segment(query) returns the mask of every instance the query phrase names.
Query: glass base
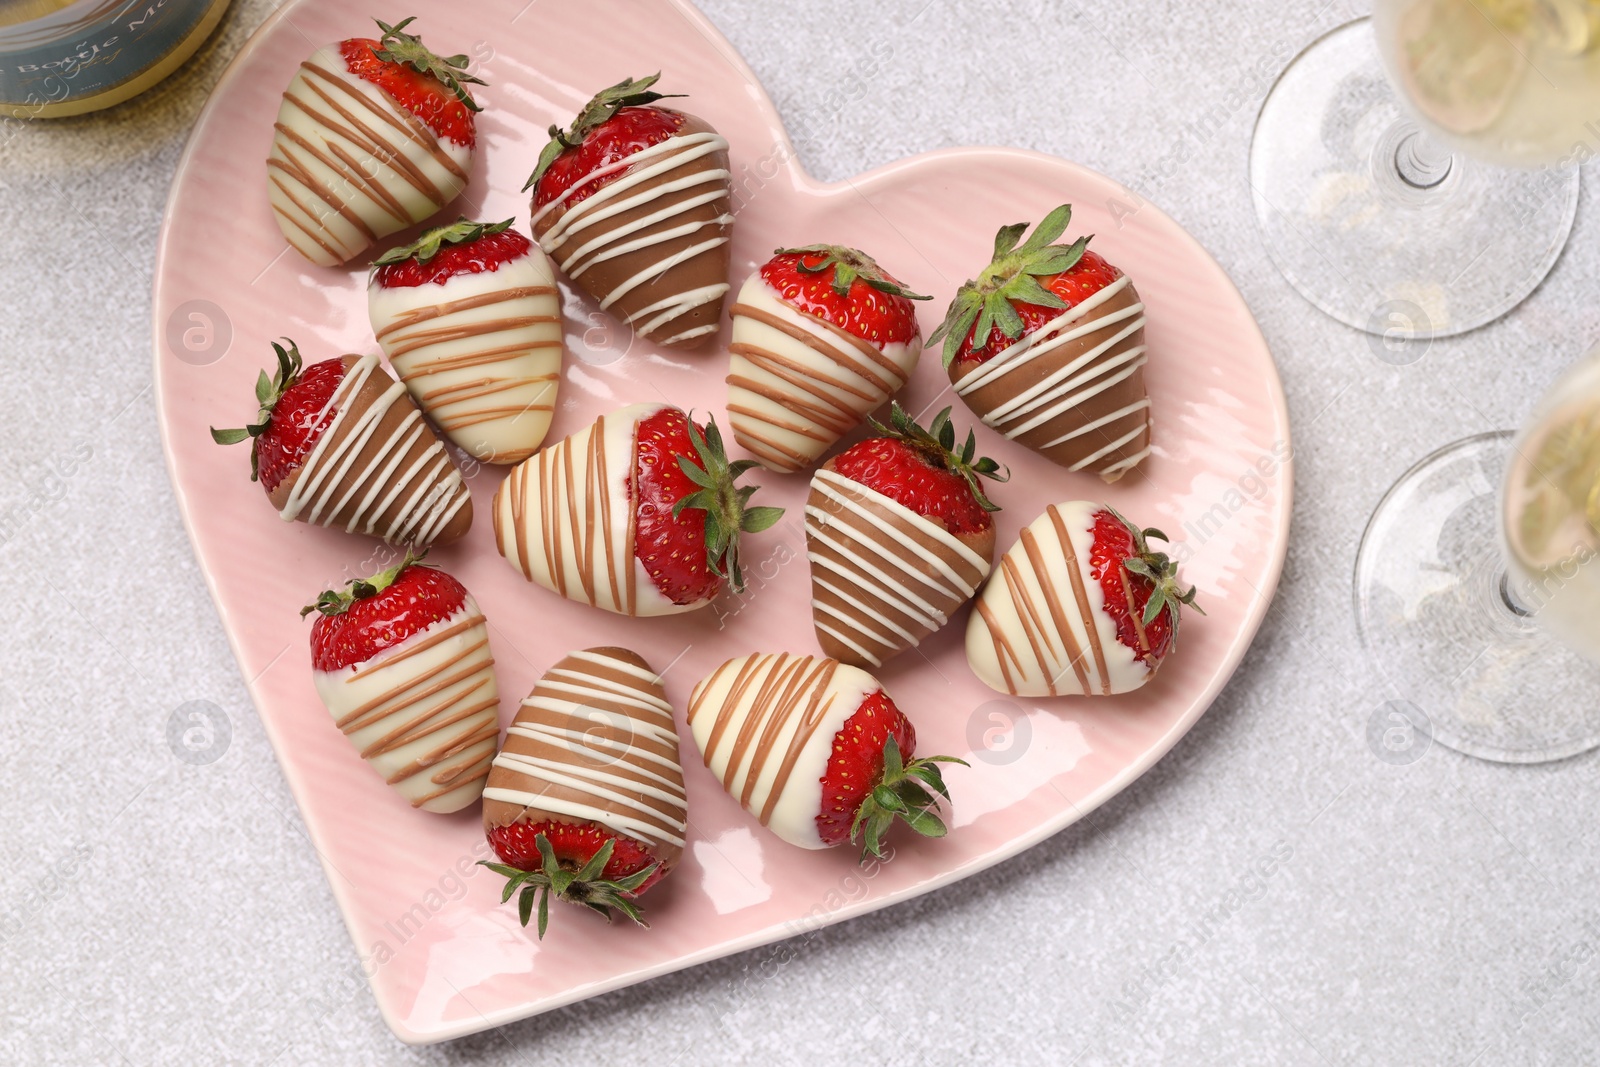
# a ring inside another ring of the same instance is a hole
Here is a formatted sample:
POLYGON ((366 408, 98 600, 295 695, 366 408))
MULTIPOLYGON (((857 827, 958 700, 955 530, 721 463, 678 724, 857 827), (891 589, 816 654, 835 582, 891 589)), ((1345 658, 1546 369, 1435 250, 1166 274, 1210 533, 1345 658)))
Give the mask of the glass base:
POLYGON ((1536 616, 1517 602, 1507 580, 1499 533, 1500 487, 1511 452, 1511 433, 1482 434, 1444 447, 1414 466, 1390 489, 1369 522, 1360 547, 1355 574, 1355 607, 1361 639, 1369 661, 1403 702, 1423 714, 1433 740, 1468 755, 1499 762, 1530 763, 1562 759, 1600 746, 1600 667, 1539 627, 1536 616))
POLYGON ((1322 311, 1351 326, 1401 340, 1446 336, 1470 330, 1500 317, 1527 297, 1550 271, 1568 237, 1578 200, 1578 168, 1527 170, 1492 166, 1442 149, 1409 116, 1387 81, 1368 19, 1361 19, 1328 33, 1295 58, 1280 76, 1263 105, 1251 142, 1250 176, 1257 218, 1268 253, 1291 284, 1322 311))

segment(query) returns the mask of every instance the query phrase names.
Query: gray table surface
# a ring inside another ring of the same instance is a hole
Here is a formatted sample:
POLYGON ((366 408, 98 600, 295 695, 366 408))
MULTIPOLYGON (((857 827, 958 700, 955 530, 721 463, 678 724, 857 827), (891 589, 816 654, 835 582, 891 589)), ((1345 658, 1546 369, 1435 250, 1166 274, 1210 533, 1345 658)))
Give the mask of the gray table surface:
POLYGON ((1600 757, 1519 769, 1474 761, 1435 745, 1406 766, 1377 759, 1366 729, 1387 695, 1363 665, 1350 608, 1351 567, 1364 522, 1385 488, 1419 456, 1462 435, 1514 425, 1556 373, 1600 336, 1593 169, 1568 248, 1543 287, 1507 318, 1398 367, 1379 359, 1367 336, 1327 319, 1295 295, 1267 259, 1253 219, 1245 164, 1253 118, 1277 68, 1319 33, 1362 12, 1342 5, 1085 0, 1081 5, 825 0, 774 6, 708 0, 704 9, 750 62, 789 123, 814 129, 802 162, 832 180, 927 149, 1001 141, 1061 155, 1113 175, 1166 209, 1220 259, 1255 312, 1280 365, 1298 442, 1295 517, 1284 581, 1259 638, 1215 706, 1165 760, 1105 808, 1014 860, 948 889, 818 933, 783 967, 761 966, 771 950, 746 953, 444 1046, 408 1050, 387 1031, 366 988, 349 982, 358 960, 229 652, 173 504, 154 421, 148 328, 150 272, 166 189, 190 125, 227 61, 273 4, 240 0, 197 62, 134 104, 98 117, 8 129, 0 151, 4 308, 0 312, 0 582, 7 640, 0 647, 0 746, 8 765, 0 887, 0 1060, 9 1063, 590 1063, 997 1062, 1300 1064, 1587 1063, 1600 1057, 1600 927, 1592 807, 1600 793, 1600 757), (188 700, 214 701, 232 729, 224 757, 203 767, 176 759, 165 735, 171 711, 188 700), (852 77, 870 81, 872 107, 835 107, 828 94, 852 77), (1290 858, 1261 880, 1250 869, 1273 851, 1290 858))

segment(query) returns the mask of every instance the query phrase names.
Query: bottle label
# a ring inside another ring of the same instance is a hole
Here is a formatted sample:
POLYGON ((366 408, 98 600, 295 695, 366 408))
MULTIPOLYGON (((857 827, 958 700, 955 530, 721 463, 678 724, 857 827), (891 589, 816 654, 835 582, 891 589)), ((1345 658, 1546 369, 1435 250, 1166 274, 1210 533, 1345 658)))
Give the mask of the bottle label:
POLYGON ((192 34, 218 0, 80 0, 46 16, 0 29, 0 105, 13 109, 23 118, 29 108, 39 109, 101 94, 149 70, 192 34))

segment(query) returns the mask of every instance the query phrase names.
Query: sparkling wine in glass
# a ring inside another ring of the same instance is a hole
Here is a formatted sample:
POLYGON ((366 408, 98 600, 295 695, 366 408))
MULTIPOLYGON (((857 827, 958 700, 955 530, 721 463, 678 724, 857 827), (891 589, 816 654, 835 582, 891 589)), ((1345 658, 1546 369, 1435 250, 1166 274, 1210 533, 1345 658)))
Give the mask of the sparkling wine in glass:
POLYGON ((1577 163, 1600 152, 1600 66, 1596 0, 1376 0, 1372 16, 1340 27, 1312 44, 1285 68, 1263 105, 1252 140, 1250 173, 1256 212, 1269 252, 1286 277, 1308 300, 1338 320, 1395 341, 1458 334, 1493 321, 1526 298, 1552 268, 1569 234, 1578 196, 1577 163))

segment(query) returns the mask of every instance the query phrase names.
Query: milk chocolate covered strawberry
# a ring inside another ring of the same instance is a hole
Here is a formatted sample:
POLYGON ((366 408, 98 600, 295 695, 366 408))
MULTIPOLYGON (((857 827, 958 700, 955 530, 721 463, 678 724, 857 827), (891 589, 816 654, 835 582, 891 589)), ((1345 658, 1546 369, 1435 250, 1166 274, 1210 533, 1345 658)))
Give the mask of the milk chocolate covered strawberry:
POLYGON ((996 236, 993 262, 962 288, 929 342, 943 340, 943 361, 956 392, 985 423, 1071 470, 1088 470, 1114 482, 1150 454, 1150 403, 1142 374, 1146 361, 1144 306, 1126 273, 1087 249, 1088 236, 1067 245, 1055 245, 1070 221, 1071 207, 1064 204, 1048 214, 1024 242, 1025 222, 1003 227, 996 236))
POLYGON ((610 919, 613 909, 645 926, 635 899, 670 873, 682 856, 687 828, 687 803, 672 709, 658 676, 640 656, 625 648, 603 647, 570 653, 546 672, 523 702, 490 771, 484 795, 484 827, 500 863, 484 864, 507 878, 503 900, 516 895, 522 924, 527 925, 537 908, 539 936, 546 932, 550 897, 587 906, 610 919))
POLYGON ((664 346, 699 346, 717 332, 728 285, 729 243, 732 222, 728 142, 703 120, 684 112, 654 105, 665 96, 650 89, 660 75, 629 79, 601 91, 585 106, 568 129, 551 126, 551 137, 524 189, 532 189, 531 226, 538 240, 570 279, 641 336, 664 346))
POLYGON ((874 668, 940 629, 988 576, 996 544, 992 512, 999 509, 986 497, 979 480, 1008 477, 993 460, 977 457, 973 433, 958 447, 947 407, 924 430, 895 402, 889 427, 873 423, 876 434, 832 458, 814 475, 806 508, 807 551, 811 569, 814 628, 821 648, 828 655, 854 665, 874 668))
POLYGON ((466 486, 445 448, 399 382, 388 377, 377 355, 348 355, 303 367, 297 347, 285 338, 289 346, 273 345, 279 363, 274 377, 261 372, 256 385, 257 419, 247 427, 210 431, 219 445, 251 441, 251 480, 259 480, 281 517, 378 537, 390 543, 425 547, 457 540, 471 527, 472 507, 466 486))

